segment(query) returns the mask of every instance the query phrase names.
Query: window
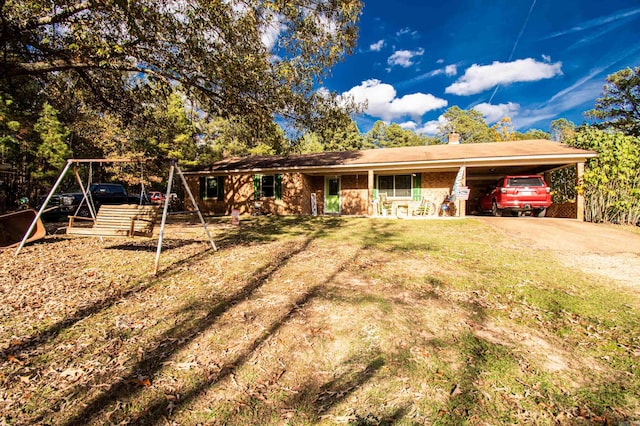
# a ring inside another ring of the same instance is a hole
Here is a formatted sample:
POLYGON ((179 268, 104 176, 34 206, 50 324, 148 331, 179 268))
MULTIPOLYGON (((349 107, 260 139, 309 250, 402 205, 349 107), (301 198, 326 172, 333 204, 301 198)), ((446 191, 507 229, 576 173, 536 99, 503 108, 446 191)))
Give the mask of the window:
POLYGON ((205 199, 215 199, 221 202, 224 198, 224 176, 217 176, 215 177, 200 177, 200 198, 204 200, 205 199))
POLYGON ((336 196, 340 195, 340 180, 337 178, 333 178, 329 180, 328 189, 328 195, 331 196, 336 196))
POLYGON ((282 175, 278 174, 274 175, 254 175, 254 199, 267 198, 273 198, 280 199, 282 195, 282 175))
POLYGON ((261 177, 261 196, 267 198, 274 197, 275 193, 275 179, 273 175, 265 175, 261 177))
POLYGON ((545 185, 543 181, 540 177, 516 177, 510 178, 508 180, 507 186, 517 186, 526 187, 524 186, 533 187, 544 187, 545 185))
POLYGON ((218 198, 219 186, 219 181, 217 177, 213 177, 215 178, 207 178, 206 183, 206 198, 218 198))
POLYGON ((412 197, 412 175, 389 175, 387 176, 378 176, 378 193, 386 193, 388 197, 412 197))

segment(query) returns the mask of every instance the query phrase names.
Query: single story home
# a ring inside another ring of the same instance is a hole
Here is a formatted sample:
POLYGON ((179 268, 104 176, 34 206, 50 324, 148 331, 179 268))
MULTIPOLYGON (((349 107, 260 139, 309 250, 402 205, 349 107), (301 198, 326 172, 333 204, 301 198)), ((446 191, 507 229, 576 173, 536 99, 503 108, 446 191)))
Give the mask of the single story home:
MULTIPOLYGON (((263 212, 280 215, 354 215, 371 216, 385 214, 397 216, 411 215, 420 200, 427 200, 438 207, 429 214, 462 216, 478 212, 477 200, 488 185, 504 175, 547 174, 559 168, 576 167, 578 182, 582 179, 585 161, 596 156, 596 152, 579 149, 548 140, 531 140, 470 144, 460 144, 458 134, 450 135, 448 144, 338 152, 328 152, 282 156, 256 156, 223 159, 204 168, 183 173, 203 213, 220 215, 231 214, 234 209, 247 214, 257 207, 263 212)), ((579 195, 570 212, 556 215, 583 219, 584 203, 579 195)))

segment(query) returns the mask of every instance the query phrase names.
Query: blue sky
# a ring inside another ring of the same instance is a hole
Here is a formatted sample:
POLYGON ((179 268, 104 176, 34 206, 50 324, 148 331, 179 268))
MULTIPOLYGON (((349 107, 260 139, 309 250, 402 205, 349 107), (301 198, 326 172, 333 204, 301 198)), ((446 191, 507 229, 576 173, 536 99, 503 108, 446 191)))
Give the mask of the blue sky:
POLYGON ((376 120, 399 124, 425 134, 434 134, 442 114, 450 107, 456 105, 463 109, 477 108, 491 125, 504 116, 511 117, 516 129, 523 131, 532 128, 548 131, 551 121, 562 117, 579 124, 586 120, 581 113, 592 108, 604 85, 606 76, 626 67, 640 66, 640 0, 455 0, 449 1, 389 0, 365 0, 359 27, 359 41, 355 52, 334 68, 323 84, 329 90, 353 95, 356 100, 369 100, 367 112, 355 118, 362 133, 368 131, 376 120))

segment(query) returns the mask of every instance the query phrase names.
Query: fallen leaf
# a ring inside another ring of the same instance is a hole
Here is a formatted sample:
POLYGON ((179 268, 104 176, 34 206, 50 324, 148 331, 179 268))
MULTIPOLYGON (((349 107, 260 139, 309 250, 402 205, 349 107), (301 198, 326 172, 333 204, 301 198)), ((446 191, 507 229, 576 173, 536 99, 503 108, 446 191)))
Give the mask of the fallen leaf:
POLYGON ((60 373, 60 376, 70 381, 76 381, 86 373, 81 369, 75 369, 71 368, 66 370, 65 370, 60 373))
POLYGON ((189 370, 193 368, 195 368, 199 365, 195 362, 185 362, 183 363, 176 363, 175 366, 178 370, 182 370, 184 371, 189 370))
POLYGON ((149 378, 145 376, 138 376, 137 378, 131 379, 127 381, 127 383, 143 387, 147 387, 151 386, 151 383, 149 378))
POLYGON ((12 355, 8 355, 7 360, 10 362, 17 363, 21 365, 24 363, 18 359, 14 356, 12 355))

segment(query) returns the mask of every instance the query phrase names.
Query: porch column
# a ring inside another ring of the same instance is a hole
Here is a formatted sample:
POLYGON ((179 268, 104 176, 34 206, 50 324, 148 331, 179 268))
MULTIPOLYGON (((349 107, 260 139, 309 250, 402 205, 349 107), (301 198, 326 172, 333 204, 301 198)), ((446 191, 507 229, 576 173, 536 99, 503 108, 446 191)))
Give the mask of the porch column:
MULTIPOLYGON (((584 191, 582 188, 576 192, 576 205, 577 215, 576 219, 579 221, 584 221, 584 212, 585 206, 584 191)), ((584 162, 576 163, 576 185, 581 188, 584 182, 583 178, 584 174, 585 164, 584 162)))
MULTIPOLYGON (((461 200, 457 196, 455 201, 456 211, 456 216, 461 217, 466 217, 466 208, 467 200, 461 200)), ((466 180, 467 174, 466 166, 463 166, 464 170, 461 166, 462 177, 461 175, 461 180, 459 186, 467 186, 466 180)))
POLYGON ((368 187, 367 208, 367 212, 368 216, 372 216, 374 213, 373 206, 373 202, 374 196, 373 198, 374 190, 374 171, 372 170, 368 170, 368 187))

